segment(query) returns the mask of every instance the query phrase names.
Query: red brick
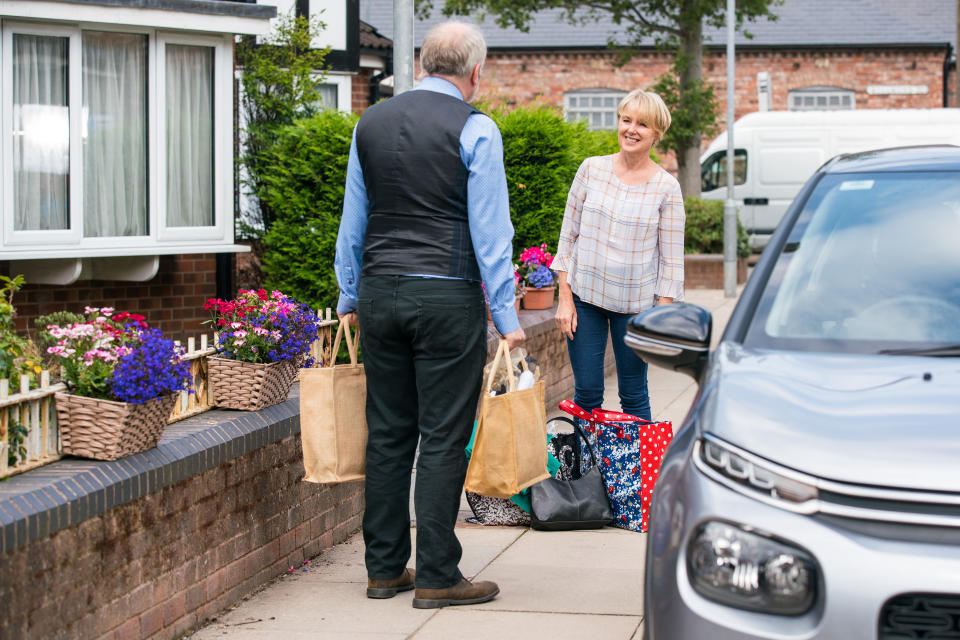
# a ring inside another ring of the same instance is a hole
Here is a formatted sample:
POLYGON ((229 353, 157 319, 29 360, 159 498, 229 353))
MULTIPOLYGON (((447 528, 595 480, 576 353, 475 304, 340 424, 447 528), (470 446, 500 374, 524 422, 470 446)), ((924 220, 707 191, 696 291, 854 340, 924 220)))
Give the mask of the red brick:
POLYGON ((141 630, 139 618, 132 618, 114 630, 114 640, 139 640, 141 636, 141 630))
POLYGON ((164 613, 165 605, 161 603, 144 612, 140 617, 140 628, 141 638, 147 638, 161 630, 164 625, 164 613))
POLYGON ((164 603, 164 626, 171 626, 174 622, 182 617, 186 614, 186 592, 179 592, 164 603))

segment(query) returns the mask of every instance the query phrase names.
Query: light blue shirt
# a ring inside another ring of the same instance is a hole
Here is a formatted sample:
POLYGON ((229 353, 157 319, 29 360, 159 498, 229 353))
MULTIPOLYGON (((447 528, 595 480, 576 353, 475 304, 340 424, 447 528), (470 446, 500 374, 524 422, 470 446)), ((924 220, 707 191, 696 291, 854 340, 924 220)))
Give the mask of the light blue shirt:
MULTIPOLYGON (((469 229, 481 276, 490 302, 491 316, 499 332, 504 335, 520 327, 515 308, 512 254, 513 227, 510 220, 508 193, 504 168, 502 139, 498 128, 488 116, 476 113, 469 116, 459 138, 461 159, 468 171, 467 196, 469 229)), ((337 312, 343 314, 356 310, 363 248, 370 206, 356 148, 355 128, 349 154, 342 217, 336 244, 335 272, 340 290, 337 312)), ((452 83, 438 77, 426 77, 416 90, 429 90, 462 99, 462 95, 452 83)))

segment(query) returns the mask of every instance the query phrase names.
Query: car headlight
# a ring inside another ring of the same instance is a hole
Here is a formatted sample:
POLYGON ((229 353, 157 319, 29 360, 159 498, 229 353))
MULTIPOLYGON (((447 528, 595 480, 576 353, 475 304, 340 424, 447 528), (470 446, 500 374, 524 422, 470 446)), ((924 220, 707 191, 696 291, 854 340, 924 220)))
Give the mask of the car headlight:
POLYGON ((687 551, 687 563, 689 578, 694 589, 704 597, 733 607, 781 615, 800 615, 809 610, 815 601, 818 581, 818 568, 812 557, 807 553, 787 543, 719 521, 711 521, 700 526, 690 540, 687 551))
POLYGON ((804 512, 812 510, 814 500, 818 498, 819 493, 816 487, 799 479, 789 477, 789 470, 779 469, 774 465, 708 436, 699 441, 697 456, 698 466, 709 469, 728 485, 744 493, 771 499, 792 510, 804 512), (810 504, 810 509, 804 507, 805 502, 810 504))

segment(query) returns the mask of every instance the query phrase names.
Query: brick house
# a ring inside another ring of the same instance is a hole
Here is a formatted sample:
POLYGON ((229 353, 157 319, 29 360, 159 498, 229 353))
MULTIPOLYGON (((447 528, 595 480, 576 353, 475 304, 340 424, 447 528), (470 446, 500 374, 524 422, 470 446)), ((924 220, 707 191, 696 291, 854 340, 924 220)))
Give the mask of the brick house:
MULTIPOLYGON (((788 0, 774 9, 780 19, 748 24, 753 39, 737 33, 737 117, 760 109, 760 99, 768 100, 769 109, 852 108, 860 109, 955 106, 956 40, 956 3, 942 0, 918 0, 908 3, 891 0, 788 0), (758 91, 758 83, 769 88, 764 98, 758 91)), ((560 10, 538 12, 528 33, 499 28, 490 17, 479 24, 487 39, 489 51, 481 89, 483 97, 513 104, 544 102, 561 107, 569 119, 586 118, 593 128, 612 128, 616 104, 622 95, 633 88, 647 86, 669 69, 670 59, 656 51, 651 40, 639 49, 638 55, 622 67, 614 66, 615 53, 606 46, 609 39, 623 33, 623 28, 608 22, 588 22, 574 27, 562 19, 560 10)), ((714 85, 725 113, 726 79, 725 31, 708 29, 703 75, 714 85)), ((361 0, 360 16, 389 38, 393 34, 392 0, 361 0)), ((415 42, 420 42, 428 27, 444 18, 435 10, 432 18, 415 22, 415 42)))
POLYGON ((209 314, 201 309, 207 297, 234 295, 234 256, 250 250, 234 238, 236 208, 235 173, 237 123, 234 37, 268 35, 279 11, 321 15, 326 27, 315 45, 329 47, 327 76, 320 88, 326 105, 344 110, 361 109, 380 96, 374 91, 389 69, 390 42, 358 20, 358 0, 283 0, 266 2, 215 0, 12 0, 0 5, 0 274, 24 274, 28 284, 16 297, 19 330, 30 328, 35 317, 60 310, 82 311, 85 306, 111 306, 145 314, 150 324, 177 338, 200 333, 209 314))

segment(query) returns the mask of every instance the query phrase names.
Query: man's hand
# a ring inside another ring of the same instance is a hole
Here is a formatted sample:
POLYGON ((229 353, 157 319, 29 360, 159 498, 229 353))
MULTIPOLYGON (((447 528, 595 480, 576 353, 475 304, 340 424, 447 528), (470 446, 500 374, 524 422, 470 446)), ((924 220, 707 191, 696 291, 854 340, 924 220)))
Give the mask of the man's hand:
POLYGON ((338 317, 341 323, 344 323, 348 327, 358 327, 358 317, 357 312, 350 312, 345 314, 339 314, 338 312, 338 317))
POLYGON ((507 340, 508 346, 511 351, 522 344, 525 339, 525 334, 521 326, 515 330, 503 336, 503 339, 507 340))

